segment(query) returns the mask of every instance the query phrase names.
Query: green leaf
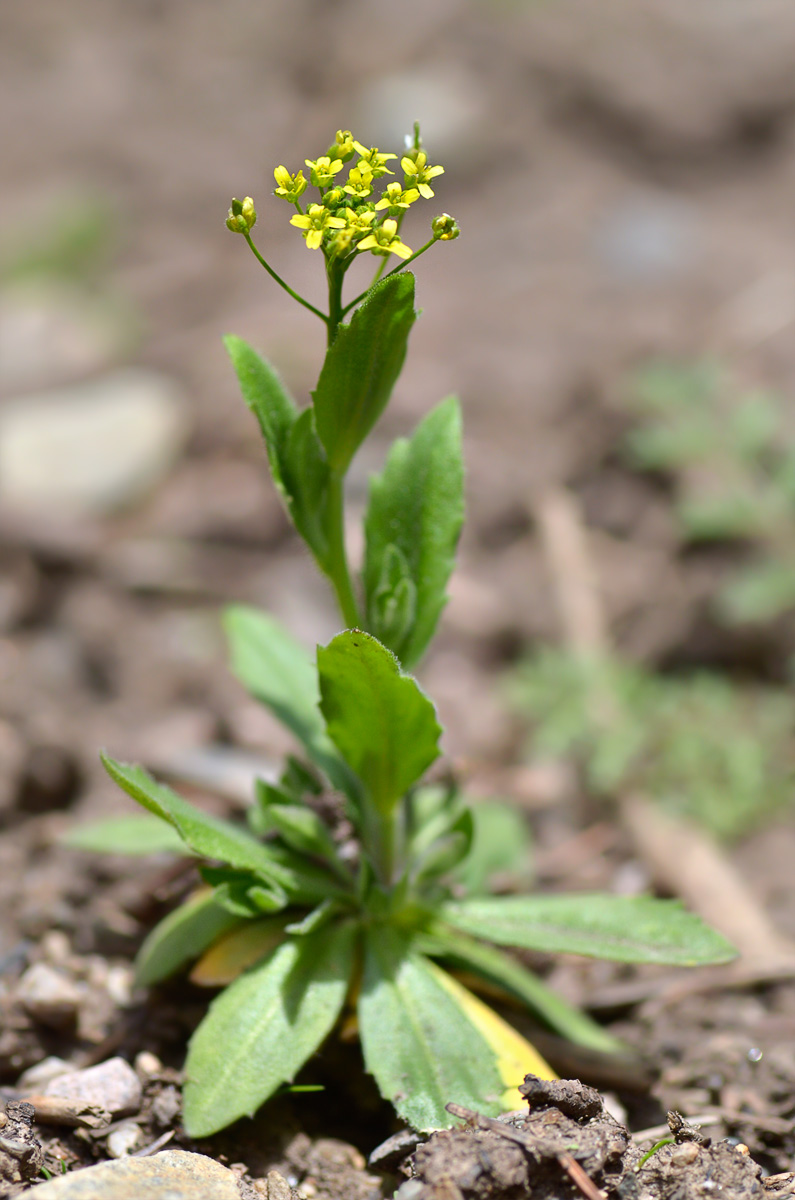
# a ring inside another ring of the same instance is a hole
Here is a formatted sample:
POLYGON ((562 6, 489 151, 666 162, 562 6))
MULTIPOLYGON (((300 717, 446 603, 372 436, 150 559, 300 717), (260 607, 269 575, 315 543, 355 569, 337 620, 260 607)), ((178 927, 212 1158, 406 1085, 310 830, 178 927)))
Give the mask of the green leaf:
POLYGON ((584 893, 580 895, 473 898, 445 904, 439 910, 439 917, 465 932, 492 942, 552 953, 572 953, 624 962, 641 962, 688 966, 731 961, 737 955, 730 943, 696 916, 686 911, 678 901, 657 899, 645 896, 631 897, 584 893))
POLYGON ((397 931, 380 925, 367 938, 364 971, 358 1006, 360 1033, 366 1068, 374 1076, 383 1096, 392 1102, 400 1116, 419 1131, 449 1127, 452 1122, 444 1107, 453 1097, 457 1103, 495 1116, 500 1110, 499 1098, 505 1089, 498 1070, 494 1052, 449 993, 440 984, 428 961, 411 950, 409 941, 397 931))
POLYGON ((184 1117, 186 1130, 193 1137, 209 1136, 242 1116, 251 1115, 282 1083, 289 1082, 329 1033, 342 1010, 354 966, 357 928, 353 922, 342 922, 332 927, 326 926, 315 933, 285 941, 270 956, 237 979, 211 1005, 208 1014, 191 1039, 186 1065, 187 1080, 184 1092, 184 1117))
POLYGON ((61 840, 70 847, 96 853, 141 856, 163 853, 182 854, 190 853, 176 830, 157 816, 133 814, 113 817, 79 826, 67 832, 61 840))
POLYGON ((326 735, 318 706, 320 697, 316 668, 306 650, 271 616, 254 608, 236 605, 225 609, 223 621, 230 648, 232 670, 242 684, 286 726, 306 748, 312 760, 323 770, 334 785, 350 795, 355 791, 349 774, 326 735))
POLYGON ((289 505, 290 495, 285 485, 283 474, 288 436, 298 414, 295 405, 274 369, 250 346, 240 338, 230 335, 224 338, 224 342, 237 375, 244 401, 257 417, 266 445, 272 477, 277 488, 289 505))
POLYGON ((353 316, 350 324, 340 326, 334 341, 328 350, 313 398, 318 436, 326 451, 331 469, 340 475, 345 473, 355 453, 386 407, 405 358, 408 336, 416 317, 414 306, 414 278, 411 273, 401 272, 377 284, 353 316))
POLYGON ((246 872, 236 871, 226 867, 204 867, 199 869, 203 880, 214 888, 217 903, 232 913, 243 918, 256 917, 266 913, 280 912, 288 905, 290 898, 285 890, 278 884, 263 885, 259 878, 246 872))
POLYGON ((552 1029, 571 1042, 605 1053, 614 1053, 626 1050, 623 1044, 580 1010, 571 1005, 518 962, 494 947, 474 940, 440 926, 427 935, 422 935, 418 940, 418 948, 430 957, 441 958, 452 967, 473 971, 485 979, 501 987, 522 1001, 552 1029))
POLYGON ((390 815, 401 796, 410 788, 439 754, 438 740, 441 733, 433 705, 413 678, 402 673, 394 655, 368 634, 354 630, 341 633, 326 647, 318 647, 318 668, 321 696, 321 709, 326 721, 328 734, 346 761, 365 785, 377 811, 384 817, 390 815))
POLYGON ((166 786, 159 784, 141 767, 118 762, 103 753, 101 760, 109 774, 124 791, 144 807, 164 820, 175 828, 189 850, 200 857, 219 860, 241 870, 249 870, 269 881, 274 876, 274 863, 268 849, 245 830, 196 808, 166 786))
POLYGON ((791 562, 771 560, 745 570, 724 586, 719 597, 720 611, 729 622, 736 624, 747 622, 762 622, 769 621, 791 610, 795 604, 795 564, 791 562))
POLYGON ((152 930, 142 944, 136 959, 136 983, 141 986, 151 986, 168 978, 197 958, 223 934, 240 924, 240 919, 218 904, 212 891, 205 890, 189 899, 171 912, 152 930))
POLYGON ((329 468, 325 453, 317 435, 313 409, 306 408, 291 427, 286 442, 283 460, 283 477, 288 496, 289 510, 296 528, 309 547, 322 570, 328 572, 329 564, 328 509, 329 468))
POLYGON ((392 445, 383 474, 371 479, 369 505, 365 520, 366 540, 364 574, 369 629, 385 641, 407 668, 415 664, 421 657, 431 639, 446 601, 446 588, 454 563, 464 512, 460 406, 455 397, 442 401, 420 424, 411 439, 400 439, 392 445), (407 591, 403 578, 413 583, 414 616, 410 627, 398 638, 385 620, 385 590, 391 578, 396 578, 392 592, 396 608, 402 602, 400 588, 407 591), (394 555, 399 566, 404 566, 404 575, 396 574, 394 555))
POLYGON ((285 843, 293 849, 305 855, 317 856, 339 866, 337 849, 328 827, 314 810, 305 805, 285 802, 285 793, 258 779, 256 786, 257 797, 263 819, 271 829, 277 831, 285 843))

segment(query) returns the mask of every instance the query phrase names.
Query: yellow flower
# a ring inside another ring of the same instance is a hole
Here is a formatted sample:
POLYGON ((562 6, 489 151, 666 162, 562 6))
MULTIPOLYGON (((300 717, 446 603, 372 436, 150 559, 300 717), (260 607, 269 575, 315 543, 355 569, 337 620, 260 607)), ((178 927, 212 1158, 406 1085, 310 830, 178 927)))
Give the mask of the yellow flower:
POLYGON ((342 214, 346 219, 346 227, 355 234, 369 233, 372 222, 376 219, 376 215, 375 211, 365 209, 358 212, 349 207, 343 210, 342 214))
POLYGON ((327 230, 344 228, 346 224, 345 220, 333 216, 323 205, 315 204, 309 206, 306 214, 295 214, 289 223, 304 230, 307 248, 314 249, 321 247, 323 235, 327 230))
POLYGON ((334 176, 344 165, 341 159, 332 160, 329 156, 322 156, 315 160, 305 160, 306 165, 310 168, 310 178, 313 186, 324 188, 333 183, 334 176))
POLYGON ((374 176, 373 172, 367 163, 362 161, 358 167, 350 169, 348 182, 344 188, 345 192, 353 196, 364 198, 371 194, 374 176))
POLYGON ((361 167, 363 162, 369 166, 373 174, 373 178, 378 178, 385 174, 394 174, 385 165, 386 161, 397 158, 397 155, 392 153, 380 153, 377 147, 367 148, 357 140, 352 143, 361 156, 359 167, 361 167))
POLYGON ((335 141, 329 148, 328 155, 332 160, 337 159, 345 162, 349 161, 353 156, 355 151, 355 144, 350 130, 338 130, 336 134, 335 141))
POLYGON ((274 195, 281 197, 294 204, 307 188, 308 184, 301 170, 294 175, 290 174, 284 166, 279 166, 273 171, 277 186, 274 191, 274 195))
POLYGON ((234 197, 228 212, 226 223, 228 230, 247 235, 256 222, 257 216, 252 197, 246 197, 242 202, 234 197))
POLYGON ((398 182, 388 183, 381 200, 376 203, 375 208, 379 210, 384 208, 397 209, 406 209, 420 196, 420 192, 415 188, 404 190, 398 182))
POLYGON ((397 221, 388 218, 357 245, 360 250, 371 249, 374 254, 386 255, 392 252, 405 259, 410 257, 413 252, 409 247, 402 243, 397 231, 397 221))
POLYGON ((454 218, 445 213, 434 218, 431 225, 433 237, 437 240, 453 240, 459 236, 460 230, 454 218))
POLYGON ((433 197, 434 193, 429 184, 432 179, 445 172, 442 166, 427 166, 427 154, 423 151, 418 152, 415 160, 405 155, 400 162, 405 174, 404 182, 407 187, 411 184, 417 188, 422 196, 427 199, 433 197))

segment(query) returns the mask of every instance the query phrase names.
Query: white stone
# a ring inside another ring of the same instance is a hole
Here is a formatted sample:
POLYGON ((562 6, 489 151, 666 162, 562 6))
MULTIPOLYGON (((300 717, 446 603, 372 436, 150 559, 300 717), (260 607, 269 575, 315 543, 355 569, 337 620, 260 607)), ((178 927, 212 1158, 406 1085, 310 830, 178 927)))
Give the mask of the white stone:
POLYGON ((100 514, 115 511, 140 499, 161 478, 175 460, 188 432, 184 406, 174 382, 164 376, 150 371, 131 368, 117 371, 81 385, 20 397, 0 406, 0 504, 19 509, 48 509, 57 514, 100 514))
POLYGON ((124 1158, 134 1150, 140 1138, 141 1132, 140 1126, 133 1122, 126 1122, 111 1132, 108 1136, 106 1142, 108 1153, 111 1158, 118 1159, 124 1158))
POLYGON ((63 1098, 82 1103, 96 1105, 106 1110, 116 1117, 138 1113, 142 1098, 142 1087, 140 1079, 131 1066, 122 1057, 116 1057, 92 1067, 59 1076, 46 1086, 44 1095, 63 1098))
POLYGON ((19 981, 17 995, 24 1008, 33 1018, 42 1024, 56 1028, 62 1028, 75 1021, 82 996, 80 991, 72 979, 61 971, 44 962, 37 962, 27 969, 19 981))

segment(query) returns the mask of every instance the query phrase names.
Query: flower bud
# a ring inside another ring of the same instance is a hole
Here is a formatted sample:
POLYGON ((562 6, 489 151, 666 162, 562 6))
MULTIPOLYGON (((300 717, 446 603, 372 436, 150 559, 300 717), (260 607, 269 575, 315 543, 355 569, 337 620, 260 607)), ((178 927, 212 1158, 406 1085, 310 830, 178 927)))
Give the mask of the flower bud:
POLYGON ((226 221, 227 227, 230 231, 246 235, 255 224, 257 217, 252 197, 246 197, 242 202, 234 197, 226 221))
POLYGON ((452 240, 456 238, 460 235, 460 229, 453 217, 448 214, 443 214, 432 219, 432 233, 435 240, 452 240))

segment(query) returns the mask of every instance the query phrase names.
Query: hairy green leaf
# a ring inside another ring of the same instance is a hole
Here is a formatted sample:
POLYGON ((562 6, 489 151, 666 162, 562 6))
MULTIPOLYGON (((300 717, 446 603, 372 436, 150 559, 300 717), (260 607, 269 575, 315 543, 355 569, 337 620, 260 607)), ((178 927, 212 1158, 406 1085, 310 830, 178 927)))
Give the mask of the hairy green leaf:
POLYGON ((380 925, 367 938, 364 970, 358 1008, 362 1046, 367 1069, 375 1078, 381 1092, 409 1124, 421 1131, 449 1127, 452 1121, 444 1106, 453 1096, 458 1103, 495 1116, 500 1110, 499 1098, 506 1088, 500 1077, 494 1051, 435 976, 425 958, 412 952, 409 941, 397 931, 380 925))
POLYGON ((447 398, 423 419, 411 439, 398 439, 391 448, 383 474, 371 479, 369 505, 365 521, 366 539, 364 577, 369 628, 393 650, 404 665, 410 668, 420 659, 430 641, 446 601, 446 588, 453 566, 464 513, 460 406, 454 397, 447 398), (406 575, 396 577, 393 593, 397 603, 406 587, 404 577, 413 584, 412 596, 415 613, 410 627, 398 636, 384 621, 386 586, 396 570, 392 559, 396 553, 406 575))
POLYGON ((501 987, 522 1001, 552 1029, 570 1041, 600 1052, 611 1053, 624 1051, 623 1044, 584 1013, 569 1003, 518 962, 493 946, 472 939, 455 931, 439 926, 432 933, 418 937, 418 948, 430 957, 441 958, 452 967, 472 971, 483 978, 501 987))
POLYGON ((355 453, 386 407, 405 358, 408 336, 416 317, 414 306, 414 278, 411 273, 401 272, 377 284, 353 316, 350 323, 339 327, 336 338, 328 350, 313 398, 318 436, 326 451, 330 468, 339 474, 345 474, 355 453))
POLYGON ((657 899, 646 896, 631 897, 584 893, 580 895, 485 897, 447 903, 438 911, 441 918, 465 932, 492 942, 553 953, 572 953, 624 962, 662 963, 682 966, 726 962, 736 957, 736 952, 727 940, 696 916, 686 911, 678 901, 657 899))
POLYGON ((196 808, 168 787, 158 783, 140 766, 121 763, 103 754, 101 759, 105 768, 117 784, 141 805, 167 822, 175 828, 189 850, 200 857, 219 860, 241 870, 249 870, 270 880, 274 873, 274 863, 268 849, 245 830, 196 808))
POLYGON ((258 420, 266 446, 272 477, 277 488, 288 503, 290 499, 284 480, 283 473, 288 435, 298 415, 296 407, 273 367, 241 338, 230 335, 224 338, 224 342, 237 375, 243 398, 258 420))
POLYGON ((402 673, 394 655, 369 634, 354 630, 341 633, 326 647, 318 647, 318 667, 322 712, 326 720, 328 734, 346 761, 365 785, 376 809, 383 817, 391 814, 400 797, 410 788, 439 754, 438 740, 441 733, 433 705, 413 678, 402 673))
POLYGON ((112 817, 76 827, 66 833, 62 839, 63 843, 73 848, 97 853, 118 854, 141 856, 162 853, 183 854, 190 853, 176 830, 157 816, 145 814, 112 817))
POLYGON ((149 934, 140 948, 136 961, 136 982, 141 986, 151 986, 165 980, 198 957, 223 934, 241 923, 239 919, 218 903, 212 891, 206 890, 190 898, 166 916, 149 934))
POLYGON ((187 1081, 184 1092, 185 1129, 194 1137, 206 1137, 241 1117, 252 1114, 282 1083, 289 1082, 326 1037, 337 1020, 345 1000, 355 961, 356 929, 354 922, 344 922, 283 942, 268 958, 248 971, 218 996, 191 1040, 186 1066, 187 1081))

